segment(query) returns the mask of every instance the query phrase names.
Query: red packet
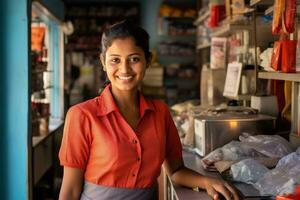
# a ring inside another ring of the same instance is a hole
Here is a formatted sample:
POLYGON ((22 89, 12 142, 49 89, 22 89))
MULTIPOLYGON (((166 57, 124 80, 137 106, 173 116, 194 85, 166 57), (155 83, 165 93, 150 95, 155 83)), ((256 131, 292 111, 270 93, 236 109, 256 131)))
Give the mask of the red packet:
POLYGON ((284 40, 283 42, 282 40, 281 51, 282 56, 281 59, 281 68, 282 72, 291 73, 295 73, 296 71, 296 57, 297 41, 295 40, 284 40))
POLYGON ((287 33, 293 33, 295 29, 295 22, 297 6, 297 1, 295 0, 288 0, 287 2, 286 0, 285 9, 283 15, 283 30, 287 33))
POLYGON ((272 26, 272 31, 273 35, 278 34, 280 33, 282 20, 281 18, 284 11, 285 4, 285 0, 275 0, 274 3, 274 10, 272 26))
POLYGON ((274 70, 279 71, 281 68, 281 53, 282 49, 281 44, 282 44, 281 42, 283 41, 275 41, 274 44, 272 56, 271 61, 271 65, 274 70))
POLYGON ((294 194, 290 194, 288 195, 284 195, 276 196, 276 200, 295 200, 296 196, 294 194))

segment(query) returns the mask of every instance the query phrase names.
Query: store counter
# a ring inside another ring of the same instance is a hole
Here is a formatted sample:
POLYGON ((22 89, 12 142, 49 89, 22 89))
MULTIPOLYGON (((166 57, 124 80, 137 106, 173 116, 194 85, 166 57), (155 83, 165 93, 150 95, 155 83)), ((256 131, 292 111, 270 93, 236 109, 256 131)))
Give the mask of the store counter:
MULTIPOLYGON (((189 188, 187 188, 182 186, 176 185, 171 181, 169 177, 166 177, 166 189, 165 191, 167 200, 211 200, 210 196, 207 194, 205 190, 195 191, 189 188)), ((221 177, 219 173, 217 172, 209 172, 204 170, 201 163, 201 158, 197 155, 194 153, 183 150, 183 157, 186 168, 187 167, 194 170, 201 174, 211 176, 217 177, 221 177)), ((239 184, 234 184, 241 192, 243 195, 248 196, 243 199, 261 199, 261 197, 259 197, 259 193, 253 186, 241 183, 237 183, 239 184)), ((263 198, 266 199, 268 198, 263 198)))
POLYGON ((49 133, 46 135, 36 136, 32 137, 32 143, 33 151, 32 149, 33 169, 33 182, 35 186, 45 174, 48 171, 58 162, 57 159, 58 152, 57 151, 58 146, 60 143, 62 135, 63 129, 63 120, 50 118, 49 127, 49 133))

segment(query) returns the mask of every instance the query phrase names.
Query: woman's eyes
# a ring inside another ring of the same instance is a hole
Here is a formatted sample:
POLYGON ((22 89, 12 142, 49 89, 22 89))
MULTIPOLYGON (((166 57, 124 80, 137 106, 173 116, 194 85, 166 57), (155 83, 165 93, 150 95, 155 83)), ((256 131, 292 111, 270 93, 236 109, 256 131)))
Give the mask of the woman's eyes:
MULTIPOLYGON (((140 58, 138 57, 132 57, 127 60, 131 63, 136 63, 140 61, 140 58)), ((110 62, 113 64, 117 64, 121 62, 121 59, 117 58, 113 58, 109 60, 111 61, 110 62)))
POLYGON ((135 62, 133 63, 138 62, 140 61, 140 58, 138 57, 132 57, 131 59, 130 57, 130 62, 135 62))
POLYGON ((119 63, 120 61, 120 59, 118 58, 113 58, 109 61, 112 63, 119 63))

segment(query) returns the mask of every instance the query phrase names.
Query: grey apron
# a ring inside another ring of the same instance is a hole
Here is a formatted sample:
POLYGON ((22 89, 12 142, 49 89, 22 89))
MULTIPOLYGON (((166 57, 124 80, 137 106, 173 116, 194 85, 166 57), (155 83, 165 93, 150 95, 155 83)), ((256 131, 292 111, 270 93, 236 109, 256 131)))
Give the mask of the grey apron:
POLYGON ((103 186, 90 183, 85 181, 83 191, 80 200, 158 200, 158 193, 157 186, 152 187, 150 188, 140 189, 136 189, 120 188, 103 186))

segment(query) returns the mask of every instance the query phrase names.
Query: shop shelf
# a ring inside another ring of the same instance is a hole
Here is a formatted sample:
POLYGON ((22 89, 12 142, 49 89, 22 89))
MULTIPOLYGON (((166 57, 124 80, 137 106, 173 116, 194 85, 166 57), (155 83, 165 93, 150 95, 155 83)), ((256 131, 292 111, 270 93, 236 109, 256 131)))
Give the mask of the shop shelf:
POLYGON ((259 72, 258 74, 258 78, 262 79, 266 79, 281 80, 289 81, 300 82, 300 75, 299 71, 298 73, 290 73, 274 72, 259 72))
POLYGON ((274 6, 270 6, 269 8, 265 10, 265 15, 269 15, 273 13, 274 9, 274 6))
POLYGON ((248 94, 241 94, 234 97, 230 96, 224 96, 227 98, 240 101, 240 100, 245 101, 243 100, 248 101, 249 100, 250 102, 251 98, 252 95, 248 94))
POLYGON ((228 36, 233 32, 239 30, 252 30, 252 26, 249 24, 226 24, 214 29, 213 29, 211 34, 210 35, 211 37, 228 36))
POLYGON ((49 121, 49 134, 37 136, 33 136, 32 139, 32 146, 35 147, 44 140, 46 139, 54 133, 55 133, 55 130, 59 128, 59 127, 63 125, 63 120, 55 118, 50 118, 49 121))
POLYGON ((208 9, 207 11, 196 19, 193 24, 196 26, 198 26, 200 24, 206 19, 210 16, 210 12, 208 9))
POLYGON ((50 70, 33 70, 32 73, 43 73, 43 72, 47 73, 51 73, 54 71, 50 70))
POLYGON ((37 90, 33 90, 32 93, 32 94, 35 93, 40 93, 45 91, 46 90, 51 89, 54 87, 51 85, 37 90))
POLYGON ((195 20, 195 17, 190 17, 180 16, 176 17, 172 16, 159 16, 162 18, 167 20, 182 21, 191 21, 195 20))
POLYGON ((172 38, 181 39, 185 39, 189 41, 191 40, 189 39, 192 39, 196 37, 196 33, 183 33, 179 34, 167 33, 163 33, 159 32, 158 35, 163 37, 170 38, 170 37, 172 38))
POLYGON ((274 0, 251 0, 250 2, 250 6, 263 5, 273 5, 274 4, 274 0))
POLYGON ((209 43, 207 44, 203 44, 197 45, 197 49, 199 50, 207 48, 208 48, 212 45, 209 43))

